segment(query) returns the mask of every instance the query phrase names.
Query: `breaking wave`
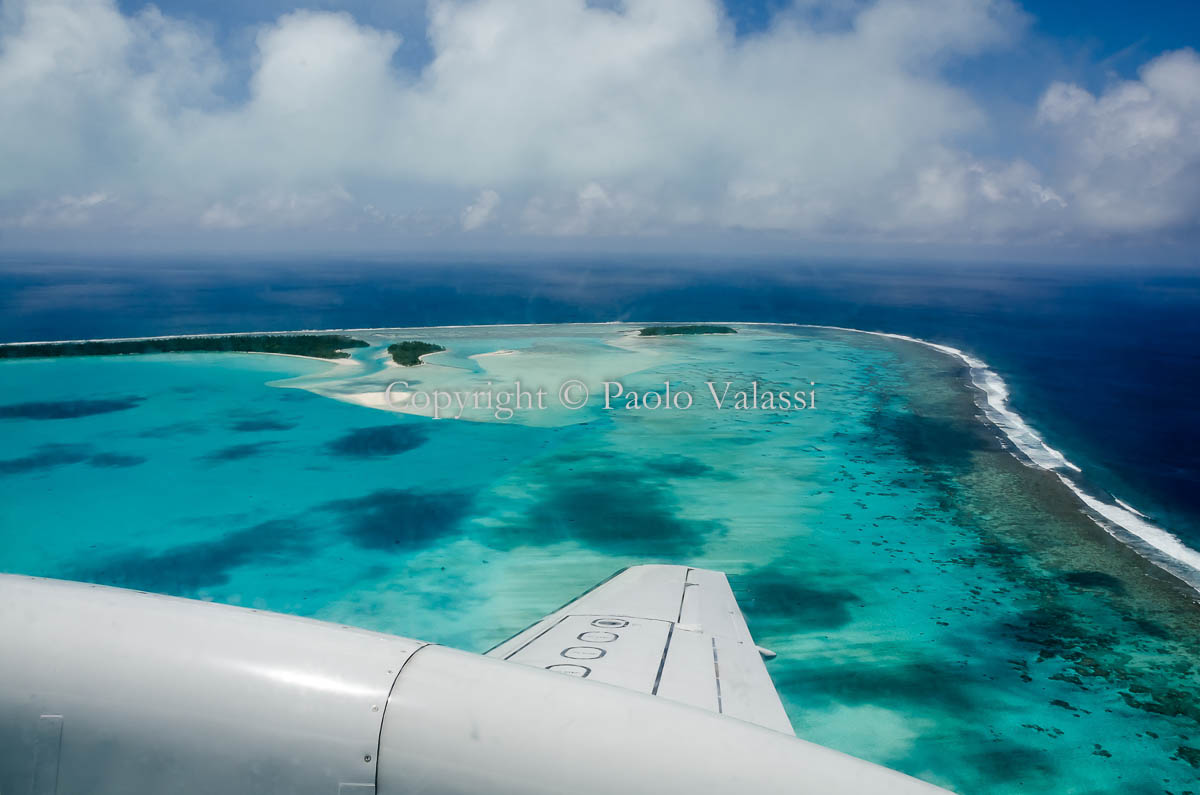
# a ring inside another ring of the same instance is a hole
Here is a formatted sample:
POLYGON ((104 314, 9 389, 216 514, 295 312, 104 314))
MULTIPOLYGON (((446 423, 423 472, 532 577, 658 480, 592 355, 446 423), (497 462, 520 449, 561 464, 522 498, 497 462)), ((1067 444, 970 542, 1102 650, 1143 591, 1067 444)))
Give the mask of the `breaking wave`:
POLYGON ((989 422, 996 426, 1019 458, 1032 466, 1053 472, 1083 503, 1089 516, 1113 536, 1126 543, 1149 560, 1200 591, 1200 552, 1190 547, 1172 533, 1152 523, 1147 516, 1120 499, 1108 494, 1102 496, 1086 491, 1074 476, 1081 474, 1082 470, 1044 440, 1008 403, 1009 389, 1004 380, 981 359, 956 348, 905 335, 828 326, 810 326, 904 340, 928 347, 960 360, 967 366, 971 383, 979 390, 981 396, 977 403, 989 422))

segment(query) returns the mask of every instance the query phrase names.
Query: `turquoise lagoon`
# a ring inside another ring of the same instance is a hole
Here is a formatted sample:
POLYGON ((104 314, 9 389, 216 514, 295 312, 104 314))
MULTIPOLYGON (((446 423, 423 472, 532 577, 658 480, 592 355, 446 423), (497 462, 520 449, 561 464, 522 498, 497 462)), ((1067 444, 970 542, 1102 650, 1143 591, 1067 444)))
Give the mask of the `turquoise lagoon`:
POLYGON ((779 653, 769 668, 799 735, 966 793, 1200 793, 1200 614, 1195 593, 1086 517, 1077 498, 1052 473, 1023 464, 982 417, 961 361, 912 342, 832 329, 740 325, 738 335, 638 338, 628 324, 354 331, 372 344, 341 364, 278 356, 229 354, 14 361, 1 364, 0 570, 124 586, 304 615, 483 651, 625 565, 675 561, 727 571, 758 642, 779 653), (544 409, 523 409, 504 421, 485 409, 447 420, 388 410, 383 390, 400 379, 391 399, 408 407, 415 392, 545 388, 544 409), (689 392, 689 409, 603 408, 605 380, 639 392, 689 392), (816 393, 816 407, 793 411, 733 408, 735 393, 757 381, 759 390, 816 393), (390 366, 384 348, 401 339, 426 339, 448 348, 417 369, 390 366), (591 399, 577 411, 561 406, 557 389, 572 378, 589 387, 591 399), (715 407, 707 383, 733 384, 724 408, 715 407))

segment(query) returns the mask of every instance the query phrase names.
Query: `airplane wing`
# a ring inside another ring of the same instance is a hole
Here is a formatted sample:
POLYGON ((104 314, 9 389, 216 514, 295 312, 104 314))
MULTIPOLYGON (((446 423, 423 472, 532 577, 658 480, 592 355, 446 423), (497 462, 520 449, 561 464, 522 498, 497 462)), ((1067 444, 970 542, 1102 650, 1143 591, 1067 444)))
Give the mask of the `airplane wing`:
POLYGON ((720 713, 790 735, 794 733, 761 656, 751 636, 725 575, 716 571, 672 565, 646 565, 627 568, 488 652, 488 656, 598 681, 720 713))

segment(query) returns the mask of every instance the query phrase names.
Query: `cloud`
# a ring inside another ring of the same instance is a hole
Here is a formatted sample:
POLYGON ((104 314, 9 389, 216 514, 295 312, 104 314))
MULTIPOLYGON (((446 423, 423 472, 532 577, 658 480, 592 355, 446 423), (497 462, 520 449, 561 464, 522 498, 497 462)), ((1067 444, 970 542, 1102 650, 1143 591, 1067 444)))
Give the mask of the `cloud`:
POLYGON ((65 225, 94 230, 188 230, 200 236, 242 235, 265 230, 319 230, 335 241, 365 234, 428 236, 688 236, 697 228, 835 240, 986 242, 1145 233, 1185 223, 1197 214, 1197 62, 1190 51, 1163 55, 1133 80, 1094 96, 1078 86, 1054 83, 1028 118, 1057 154, 1047 162, 1037 151, 976 155, 970 145, 991 123, 985 108, 948 75, 963 60, 1010 46, 1024 35, 1025 15, 1008 0, 803 0, 779 15, 768 31, 738 38, 717 0, 639 0, 602 4, 573 0, 431 0, 428 11, 429 62, 417 70, 395 66, 406 42, 399 34, 363 25, 349 14, 295 11, 257 29, 253 64, 242 94, 231 100, 226 87, 237 71, 203 28, 148 9, 126 16, 109 0, 4 0, 0 35, 0 161, 0 226, 25 232, 65 225))
POLYGON ((462 220, 462 230, 471 231, 477 229, 487 223, 493 212, 500 205, 500 196, 495 190, 486 189, 481 191, 476 200, 463 211, 462 220))
POLYGON ((1097 96, 1074 84, 1056 82, 1047 89, 1038 106, 1038 121, 1059 139, 1063 182, 1076 207, 1078 222, 1097 229, 1126 233, 1196 224, 1200 201, 1200 58, 1190 48, 1164 54, 1144 65, 1137 80, 1120 81, 1097 96))
POLYGON ((92 220, 94 209, 113 202, 113 198, 102 192, 94 192, 87 195, 77 196, 65 195, 49 200, 40 200, 24 214, 18 217, 6 219, 3 225, 33 228, 64 228, 84 226, 92 220))
POLYGON ((250 226, 268 225, 282 227, 296 227, 329 220, 337 216, 341 205, 353 201, 353 197, 340 185, 327 190, 299 191, 261 191, 253 195, 240 195, 228 202, 217 201, 203 211, 199 219, 200 226, 223 229, 240 229, 250 226))

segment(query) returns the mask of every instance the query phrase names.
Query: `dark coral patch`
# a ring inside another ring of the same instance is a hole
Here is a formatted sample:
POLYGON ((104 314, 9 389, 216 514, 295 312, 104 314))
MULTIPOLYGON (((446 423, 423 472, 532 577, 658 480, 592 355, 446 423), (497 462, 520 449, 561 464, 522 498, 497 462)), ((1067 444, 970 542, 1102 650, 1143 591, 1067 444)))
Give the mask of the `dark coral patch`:
POLYGON ((834 629, 848 624, 853 618, 850 607, 862 600, 855 593, 841 589, 826 589, 809 586, 799 579, 777 572, 761 571, 738 579, 738 597, 745 610, 757 616, 787 619, 788 625, 801 629, 834 629))
POLYGON ((620 457, 615 453, 601 450, 581 450, 573 451, 569 450, 561 452, 556 455, 554 460, 559 464, 565 465, 586 462, 613 461, 620 457))
POLYGON ((953 714, 969 714, 980 706, 972 699, 972 684, 947 675, 946 666, 938 661, 915 660, 901 663, 846 660, 837 666, 799 665, 772 672, 778 687, 813 705, 828 703, 873 704, 908 714, 937 709, 953 714))
POLYGON ((367 459, 397 455, 414 449, 424 444, 427 438, 427 432, 419 426, 404 424, 394 424, 355 429, 328 443, 326 448, 331 454, 341 457, 367 459))
POLYGON ((528 509, 523 519, 494 529, 488 540, 501 546, 548 545, 565 541, 577 541, 607 553, 677 558, 696 548, 708 535, 724 530, 718 522, 704 520, 694 521, 682 518, 672 490, 655 479, 652 468, 605 467, 564 469, 557 466, 559 459, 551 457, 542 465, 552 472, 537 481, 544 484, 536 493, 537 500, 528 509))
POLYGON ((190 594, 202 589, 227 584, 234 569, 252 562, 259 563, 306 555, 310 550, 307 533, 293 521, 276 520, 263 523, 210 540, 172 547, 162 551, 134 550, 111 557, 92 566, 82 567, 73 573, 74 578, 103 584, 177 595, 190 594))
POLYGON ((143 457, 109 453, 93 454, 91 446, 82 444, 51 444, 42 446, 35 452, 26 456, 0 461, 0 475, 22 474, 85 462, 97 468, 117 468, 135 466, 146 461, 143 457))
POLYGON ((102 400, 78 400, 31 402, 0 406, 0 418, 13 419, 50 420, 72 419, 127 410, 138 406, 145 398, 135 396, 123 398, 102 400))
MULTIPOLYGON (((1058 760, 1053 753, 1036 748, 1008 741, 988 740, 994 747, 969 753, 967 757, 972 767, 982 773, 986 781, 999 783, 1026 782, 1034 772, 1046 774, 1053 771, 1058 764, 1058 760)), ((980 747, 986 741, 981 740, 973 747, 980 747)))
POLYGON ((647 465, 654 473, 670 477, 697 477, 709 475, 713 473, 712 467, 696 459, 681 455, 666 455, 647 461, 647 465))
POLYGON ((204 460, 215 463, 219 463, 242 460, 260 455, 276 442, 259 442, 244 444, 232 445, 215 451, 204 456, 204 460))
POLYGON ((882 411, 873 416, 873 424, 878 432, 885 434, 896 442, 906 457, 920 464, 955 469, 965 469, 969 467, 974 453, 996 443, 984 435, 982 423, 970 424, 911 412, 882 411))
POLYGON ((469 511, 472 501, 470 494, 455 491, 437 492, 424 492, 385 488, 362 497, 332 501, 323 505, 323 509, 337 514, 343 531, 348 538, 361 548, 377 550, 409 550, 423 547, 442 537, 454 534, 460 521, 469 511))
POLYGON ((101 453, 91 457, 88 462, 92 466, 100 468, 126 468, 136 466, 144 463, 147 459, 143 457, 139 456, 108 453, 101 453))
POLYGON ((1124 586, 1118 578, 1107 573, 1096 571, 1075 571, 1064 574, 1063 579, 1068 585, 1084 588, 1095 588, 1120 593, 1124 591, 1124 586))
POLYGON ((231 424, 231 430, 242 432, 287 431, 295 428, 297 424, 266 417, 260 418, 249 418, 237 421, 231 424))
POLYGON ((89 459, 90 453, 87 445, 60 444, 44 445, 30 455, 0 461, 0 475, 24 474, 82 462, 89 459))
POLYGON ((609 554, 676 559, 687 555, 712 535, 726 530, 720 522, 706 519, 694 520, 684 518, 670 481, 677 478, 721 476, 707 464, 684 455, 667 455, 642 459, 624 457, 610 450, 565 450, 539 460, 534 466, 538 474, 530 478, 529 501, 518 518, 488 529, 487 543, 509 548, 531 545, 546 546, 573 540, 609 554))

